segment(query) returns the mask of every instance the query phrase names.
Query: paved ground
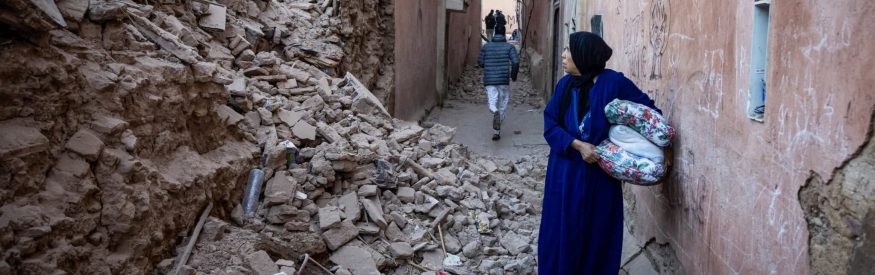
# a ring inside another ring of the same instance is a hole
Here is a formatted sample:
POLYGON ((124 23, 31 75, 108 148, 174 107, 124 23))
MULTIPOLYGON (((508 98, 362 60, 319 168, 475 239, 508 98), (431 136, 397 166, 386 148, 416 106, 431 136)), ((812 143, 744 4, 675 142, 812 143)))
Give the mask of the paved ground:
POLYGON ((521 72, 519 81, 511 83, 512 96, 508 108, 508 114, 502 126, 502 138, 496 142, 491 140, 493 132, 491 127, 492 115, 488 109, 481 79, 481 70, 474 68, 467 68, 459 84, 451 88, 449 99, 444 104, 443 108, 435 108, 426 120, 457 128, 454 141, 461 144, 467 145, 472 152, 483 155, 490 155, 510 159, 515 159, 521 156, 540 154, 546 155, 549 149, 542 135, 543 127, 542 108, 536 93, 532 89, 528 77, 521 72))

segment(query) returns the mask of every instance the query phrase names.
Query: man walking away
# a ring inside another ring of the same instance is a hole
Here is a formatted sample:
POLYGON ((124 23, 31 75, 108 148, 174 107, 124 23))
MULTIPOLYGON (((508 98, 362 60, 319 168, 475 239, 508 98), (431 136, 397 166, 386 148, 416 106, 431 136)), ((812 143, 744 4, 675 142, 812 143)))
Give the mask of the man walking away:
POLYGON ((495 28, 501 27, 505 29, 506 29, 506 26, 507 22, 505 17, 503 13, 500 10, 496 12, 495 20, 496 22, 495 28))
POLYGON ((519 57, 515 47, 507 42, 504 27, 497 26, 495 30, 495 35, 492 41, 484 45, 481 50, 478 62, 479 66, 484 68, 484 74, 483 79, 488 98, 488 106, 493 116, 492 126, 494 133, 492 140, 496 140, 500 139, 500 130, 501 124, 506 116, 506 110, 510 95, 509 79, 516 81, 519 68, 519 57))
POLYGON ((494 10, 490 10, 489 14, 485 17, 486 30, 487 42, 491 42, 493 37, 496 21, 494 15, 494 10))

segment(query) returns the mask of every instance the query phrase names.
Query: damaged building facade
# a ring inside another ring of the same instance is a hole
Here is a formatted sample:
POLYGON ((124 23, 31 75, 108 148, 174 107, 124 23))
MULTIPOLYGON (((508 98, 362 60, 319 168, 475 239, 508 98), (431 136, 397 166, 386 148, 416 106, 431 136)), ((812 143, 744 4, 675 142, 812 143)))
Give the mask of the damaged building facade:
POLYGON ((871 53, 875 34, 869 26, 875 25, 875 4, 869 1, 818 2, 796 1, 613 1, 587 0, 579 1, 522 1, 527 50, 533 70, 532 79, 548 99, 555 73, 561 69, 553 50, 563 48, 549 41, 562 41, 569 30, 599 32, 615 50, 608 67, 622 72, 656 100, 680 135, 675 142, 675 165, 668 183, 653 187, 626 187, 627 224, 637 244, 653 257, 660 272, 679 270, 691 274, 862 274, 873 271, 875 193, 873 187, 873 118, 875 98, 870 90, 875 83, 870 73, 875 66, 871 53))

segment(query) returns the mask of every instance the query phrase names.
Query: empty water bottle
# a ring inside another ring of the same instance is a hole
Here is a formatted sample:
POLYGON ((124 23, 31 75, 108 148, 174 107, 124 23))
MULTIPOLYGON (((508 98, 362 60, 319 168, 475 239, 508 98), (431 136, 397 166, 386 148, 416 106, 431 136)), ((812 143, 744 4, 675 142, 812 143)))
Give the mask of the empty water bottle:
POLYGON ((249 218, 253 217, 256 211, 259 204, 259 199, 261 194, 261 190, 264 178, 264 173, 260 168, 255 168, 251 170, 249 176, 248 181, 243 200, 244 217, 249 218))

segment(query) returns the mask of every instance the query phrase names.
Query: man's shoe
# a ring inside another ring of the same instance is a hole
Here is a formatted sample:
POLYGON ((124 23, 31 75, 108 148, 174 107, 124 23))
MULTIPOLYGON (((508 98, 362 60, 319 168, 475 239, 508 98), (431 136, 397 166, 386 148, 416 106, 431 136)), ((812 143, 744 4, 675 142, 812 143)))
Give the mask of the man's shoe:
POLYGON ((493 117, 492 128, 495 130, 500 130, 500 127, 501 121, 499 112, 495 112, 493 113, 493 117))
POLYGON ((496 141, 500 139, 500 135, 498 134, 494 134, 492 138, 493 141, 496 141))

